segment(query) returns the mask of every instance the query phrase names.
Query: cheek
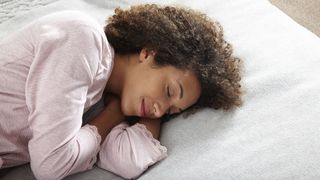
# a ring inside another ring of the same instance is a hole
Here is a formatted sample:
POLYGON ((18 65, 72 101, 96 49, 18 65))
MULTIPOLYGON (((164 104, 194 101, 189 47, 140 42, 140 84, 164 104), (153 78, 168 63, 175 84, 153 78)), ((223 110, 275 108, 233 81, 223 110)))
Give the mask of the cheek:
POLYGON ((150 83, 149 83, 144 86, 143 92, 143 96, 146 96, 154 100, 158 100, 162 98, 164 93, 164 87, 165 85, 160 81, 154 81, 150 83))
POLYGON ((164 80, 158 75, 151 74, 149 75, 145 75, 145 77, 143 77, 139 78, 136 82, 132 83, 130 88, 131 92, 130 92, 132 96, 141 97, 148 96, 146 97, 155 98, 161 96, 164 88, 164 80))
POLYGON ((121 109, 125 116, 130 116, 137 115, 137 109, 140 103, 141 97, 145 95, 145 92, 147 88, 144 87, 144 84, 140 83, 127 83, 124 87, 122 92, 121 99, 121 109))
POLYGON ((164 85, 164 80, 159 75, 155 76, 154 74, 150 73, 148 75, 144 74, 140 74, 139 76, 133 75, 128 80, 126 84, 124 85, 121 97, 121 106, 123 113, 127 116, 136 115, 137 113, 137 108, 139 105, 142 98, 143 97, 147 97, 154 101, 155 100, 159 100, 163 97, 164 85))
POLYGON ((134 99, 135 99, 134 95, 137 94, 134 89, 135 88, 131 88, 127 86, 125 86, 122 92, 121 99, 121 109, 125 116, 130 116, 132 113, 132 106, 134 106, 134 99))

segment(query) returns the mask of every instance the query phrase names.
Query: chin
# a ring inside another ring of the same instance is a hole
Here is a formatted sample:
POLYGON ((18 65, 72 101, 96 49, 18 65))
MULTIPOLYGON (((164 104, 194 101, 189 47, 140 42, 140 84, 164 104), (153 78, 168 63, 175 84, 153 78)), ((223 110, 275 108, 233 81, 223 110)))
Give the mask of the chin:
POLYGON ((127 105, 123 102, 121 100, 121 107, 122 113, 126 116, 134 116, 134 114, 132 114, 132 113, 129 109, 127 105))

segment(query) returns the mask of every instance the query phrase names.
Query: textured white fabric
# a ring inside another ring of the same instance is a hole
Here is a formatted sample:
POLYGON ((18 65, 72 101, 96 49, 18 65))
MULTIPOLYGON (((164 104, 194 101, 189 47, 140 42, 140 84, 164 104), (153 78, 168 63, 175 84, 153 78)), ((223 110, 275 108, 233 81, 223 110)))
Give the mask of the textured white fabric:
MULTIPOLYGON (((235 54, 244 60, 244 66, 242 82, 245 89, 243 106, 230 112, 216 111, 206 109, 186 119, 179 117, 165 124, 162 129, 161 143, 168 148, 168 157, 147 171, 139 179, 318 179, 320 175, 320 140, 319 122, 320 116, 320 41, 318 37, 296 23, 266 0, 208 0, 204 1, 192 0, 157 0, 163 4, 179 4, 201 10, 218 20, 224 28, 226 40, 233 44, 235 54)), ((115 1, 98 0, 94 1, 76 0, 65 1, 61 0, 40 8, 33 9, 25 14, 13 18, 0 24, 0 38, 34 18, 55 11, 66 9, 79 9, 94 15, 103 25, 105 16, 111 15, 116 6, 126 7, 130 4, 146 2, 129 0, 115 1)), ((94 177, 103 179, 104 175, 94 177)), ((78 175, 76 179, 81 179, 78 175)))
POLYGON ((55 0, 0 0, 0 10, 1 8, 0 15, 0 23, 6 21, 7 21, 14 17, 27 12, 33 9, 48 5, 49 4, 52 2, 57 1, 55 0))

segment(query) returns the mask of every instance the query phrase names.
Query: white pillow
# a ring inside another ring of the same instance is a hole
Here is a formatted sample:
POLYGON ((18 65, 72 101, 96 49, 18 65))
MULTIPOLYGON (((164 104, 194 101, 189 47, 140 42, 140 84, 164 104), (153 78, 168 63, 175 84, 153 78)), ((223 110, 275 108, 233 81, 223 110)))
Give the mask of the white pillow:
MULTIPOLYGON (((195 0, 159 0, 147 2, 157 2, 163 4, 179 4, 203 11, 219 21, 224 28, 225 39, 233 45, 235 55, 241 58, 244 63, 242 83, 246 92, 243 97, 244 102, 243 106, 232 111, 227 112, 205 109, 186 119, 179 117, 163 125, 161 137, 161 141, 168 149, 168 157, 152 167, 139 179, 302 179, 311 179, 320 177, 320 140, 320 70, 320 41, 318 37, 296 23, 266 0, 207 0, 203 1, 195 0)), ((68 9, 75 9, 84 11, 96 17, 103 26, 105 17, 112 14, 116 6, 126 7, 131 4, 142 3, 148 1, 110 1, 100 0, 92 1, 86 0, 54 1, 47 1, 48 5, 31 9, 0 24, 0 38, 36 18, 51 12, 68 9)))
POLYGON ((295 22, 268 1, 264 0, 248 0, 200 1, 194 0, 192 1, 185 1, 185 5, 201 10, 218 20, 224 28, 226 40, 233 44, 234 53, 244 61, 244 68, 242 82, 246 92, 243 97, 244 102, 243 106, 230 112, 217 111, 206 109, 187 119, 180 117, 164 125, 161 138, 161 142, 167 147, 169 157, 143 175, 141 179, 162 179, 166 178, 179 179, 311 179, 320 176, 320 140, 320 39, 316 36, 295 22))

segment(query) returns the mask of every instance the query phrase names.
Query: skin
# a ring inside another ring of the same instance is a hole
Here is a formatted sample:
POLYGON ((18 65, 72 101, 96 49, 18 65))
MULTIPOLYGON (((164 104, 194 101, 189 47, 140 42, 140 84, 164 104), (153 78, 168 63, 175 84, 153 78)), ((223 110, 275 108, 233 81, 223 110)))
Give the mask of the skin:
POLYGON ((115 94, 121 97, 121 109, 126 116, 138 116, 142 117, 140 111, 142 100, 143 98, 148 113, 143 117, 152 119, 159 118, 166 113, 178 113, 184 110, 196 102, 200 96, 201 90, 200 83, 197 79, 195 74, 190 70, 181 70, 172 66, 158 67, 155 63, 154 59, 155 53, 154 51, 149 52, 143 48, 139 54, 121 56, 117 55, 116 56, 114 68, 109 80, 110 84, 107 84, 106 89, 115 94), (179 82, 183 90, 183 96, 180 100, 180 89, 179 82))
POLYGON ((107 84, 105 88, 105 92, 113 94, 110 99, 110 103, 107 105, 105 110, 95 119, 90 124, 97 126, 98 131, 102 137, 103 140, 114 126, 123 121, 125 116, 137 116, 141 117, 140 123, 145 124, 148 130, 153 134, 154 138, 159 138, 160 124, 160 117, 166 113, 171 114, 178 113, 186 109, 198 101, 201 91, 201 86, 195 74, 190 70, 183 70, 170 66, 160 67, 156 65, 154 60, 156 52, 142 49, 140 53, 127 55, 123 55, 115 54, 114 67, 107 84), (141 114, 141 107, 143 101, 147 113, 145 115, 141 114), (180 84, 183 92, 183 97, 180 98, 181 95, 180 84))

